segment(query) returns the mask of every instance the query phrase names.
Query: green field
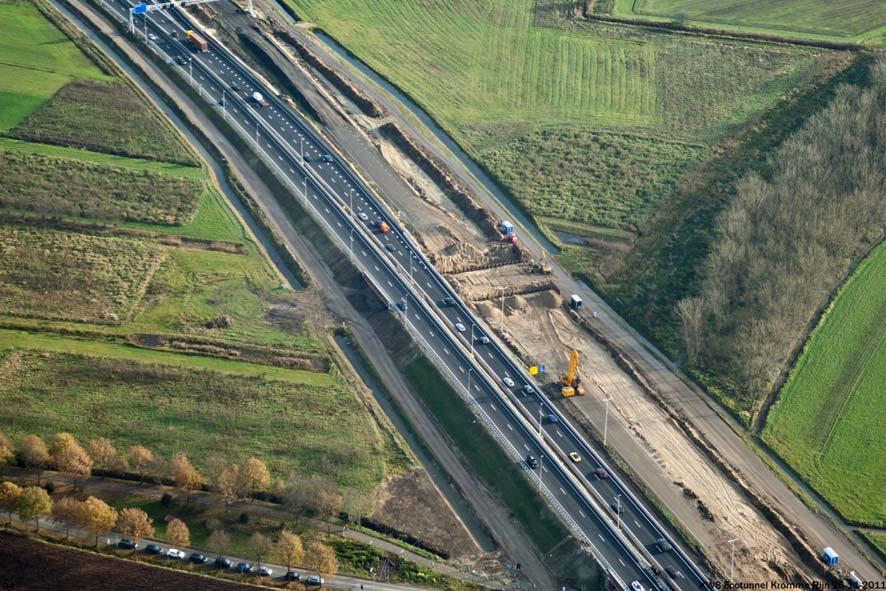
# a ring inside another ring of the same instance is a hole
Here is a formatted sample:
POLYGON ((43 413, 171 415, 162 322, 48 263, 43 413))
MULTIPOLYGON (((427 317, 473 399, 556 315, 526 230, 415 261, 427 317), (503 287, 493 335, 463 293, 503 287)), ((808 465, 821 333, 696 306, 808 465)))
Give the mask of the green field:
POLYGON ((762 0, 720 0, 713 2, 706 0, 616 0, 616 15, 644 15, 705 24, 712 24, 777 34, 781 32, 806 34, 817 38, 823 36, 854 39, 886 26, 886 11, 879 0, 848 0, 837 3, 826 0, 781 0, 777 2, 762 0))
POLYGON ((634 227, 650 217, 661 203, 666 202, 687 171, 719 141, 746 123, 749 117, 774 103, 814 66, 821 54, 811 50, 668 36, 615 27, 569 21, 551 16, 558 3, 529 0, 459 0, 452 2, 383 0, 371 3, 348 0, 289 0, 300 16, 316 24, 420 104, 476 160, 486 167, 533 216, 549 216, 619 228, 634 227))
MULTIPOLYGON (((252 455, 265 459, 276 477, 285 477, 293 470, 301 474, 321 474, 346 487, 367 495, 386 475, 385 439, 373 421, 368 421, 364 404, 350 386, 340 381, 331 381, 323 388, 264 378, 117 359, 21 349, 7 354, 0 364, 0 405, 6 433, 17 439, 32 432, 47 438, 60 431, 72 432, 84 441, 101 435, 110 438, 120 450, 134 444, 144 444, 167 457, 178 451, 186 451, 198 467, 205 468, 204 460, 213 454, 224 453, 227 460, 237 463, 252 455)), ((233 362, 232 366, 250 365, 233 362)))
POLYGON ((324 348, 314 326, 297 315, 297 307, 291 300, 289 288, 281 288, 281 280, 265 259, 254 253, 244 255, 195 249, 176 249, 170 253, 156 274, 128 327, 130 331, 189 335, 272 346, 306 352, 322 352, 324 348), (270 316, 271 308, 296 313, 286 328, 282 322, 275 323, 270 316), (223 315, 230 317, 235 324, 228 329, 206 328, 206 322, 223 315), (296 331, 295 324, 303 324, 296 331))
POLYGON ((882 556, 886 556, 886 531, 869 531, 861 531, 862 535, 866 537, 879 551, 882 556))
POLYGON ((106 76, 85 56, 29 2, 0 2, 0 106, 0 131, 12 128, 41 105, 66 84, 75 79, 109 80, 106 76))
POLYGON ((163 249, 132 240, 110 237, 101 237, 37 228, 0 225, 0 313, 33 317, 82 321, 112 321, 125 318, 134 304, 140 300, 142 291, 164 255, 163 249))
POLYGON ((522 193, 537 222, 543 225, 545 216, 561 220, 575 221, 613 228, 627 228, 642 225, 655 209, 661 199, 672 192, 680 175, 701 158, 702 146, 641 136, 597 131, 591 128, 574 127, 559 129, 541 129, 484 153, 486 166, 511 193, 522 193))
POLYGON ((205 188, 202 181, 176 175, 145 170, 137 171, 124 167, 111 167, 73 158, 59 158, 16 151, 5 152, 0 143, 0 178, 5 179, 0 188, 0 207, 49 215, 77 216, 105 220, 138 221, 162 224, 175 224, 191 221, 205 188))
POLYGON ((880 527, 886 526, 886 505, 883 494, 886 489, 886 472, 883 468, 883 460, 886 455, 886 408, 883 404, 882 387, 886 380, 886 245, 880 245, 859 267, 841 291, 808 342, 781 393, 779 400, 771 409, 763 435, 764 440, 778 453, 846 518, 880 527))
POLYGON ((139 158, 185 164, 198 165, 192 152, 166 121, 151 108, 147 108, 143 99, 125 82, 118 80, 107 81, 77 80, 64 87, 42 106, 9 132, 11 136, 28 141, 69 146, 139 158))

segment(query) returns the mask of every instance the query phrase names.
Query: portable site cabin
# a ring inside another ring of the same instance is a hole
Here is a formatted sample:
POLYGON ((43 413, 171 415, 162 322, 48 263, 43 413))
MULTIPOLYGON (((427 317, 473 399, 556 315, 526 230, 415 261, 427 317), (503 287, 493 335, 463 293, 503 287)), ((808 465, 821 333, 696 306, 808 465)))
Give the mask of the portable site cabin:
POLYGON ((825 563, 831 566, 837 565, 839 561, 839 557, 835 551, 830 547, 823 548, 822 557, 825 563))
POLYGON ((583 303, 582 299, 577 295, 573 294, 570 299, 570 307, 576 310, 581 308, 583 303))
POLYGON ((502 232, 506 235, 510 235, 514 233, 514 227, 512 223, 504 219, 501 223, 501 228, 502 232))

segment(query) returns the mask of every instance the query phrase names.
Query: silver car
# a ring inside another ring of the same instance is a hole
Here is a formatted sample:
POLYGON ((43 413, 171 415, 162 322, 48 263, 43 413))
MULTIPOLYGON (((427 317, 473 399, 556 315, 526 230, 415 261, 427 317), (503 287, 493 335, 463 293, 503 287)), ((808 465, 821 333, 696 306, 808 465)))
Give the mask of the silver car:
POLYGON ((510 388, 511 388, 515 387, 515 383, 510 377, 506 376, 502 378, 502 381, 510 388))

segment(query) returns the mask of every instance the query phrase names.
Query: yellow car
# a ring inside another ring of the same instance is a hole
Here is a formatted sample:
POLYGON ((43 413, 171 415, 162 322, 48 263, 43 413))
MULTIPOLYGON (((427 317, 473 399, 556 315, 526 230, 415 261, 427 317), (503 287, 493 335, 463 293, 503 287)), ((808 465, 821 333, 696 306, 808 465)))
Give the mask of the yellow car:
POLYGON ((569 456, 571 460, 575 463, 577 463, 581 462, 582 458, 581 457, 577 452, 574 451, 569 453, 569 456))

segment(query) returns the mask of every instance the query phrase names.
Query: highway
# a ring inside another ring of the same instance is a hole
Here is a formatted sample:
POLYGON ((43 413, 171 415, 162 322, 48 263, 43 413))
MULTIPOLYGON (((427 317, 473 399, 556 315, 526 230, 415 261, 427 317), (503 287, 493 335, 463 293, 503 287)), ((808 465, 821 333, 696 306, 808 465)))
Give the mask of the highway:
MULTIPOLYGON (((176 63, 210 103, 259 148, 282 179, 300 196, 327 231, 351 256, 378 293, 387 300, 438 367, 463 386, 465 396, 514 461, 520 461, 567 524, 605 566, 612 570, 623 586, 638 580, 649 589, 658 582, 643 568, 652 562, 677 574, 663 576, 672 588, 689 589, 702 585, 707 579, 670 537, 652 515, 561 414, 486 327, 473 314, 427 260, 402 226, 391 217, 350 169, 301 118, 219 44, 208 38, 209 51, 199 52, 187 41, 185 31, 191 27, 181 13, 162 11, 136 20, 137 35, 147 34, 147 43, 176 63), (540 459, 539 469, 531 469, 525 461, 528 454, 540 459), (655 544, 663 536, 674 549, 662 552, 655 544), (269 103, 262 108, 250 97, 259 91, 269 103), (567 453, 575 451, 582 461, 570 464, 567 453), (377 229, 380 221, 392 228, 385 234, 377 229), (625 540, 632 539, 641 552, 634 551, 625 540), (606 472, 603 478, 596 475, 597 468, 606 472)), ((132 2, 111 0, 106 3, 126 22, 132 2)))

